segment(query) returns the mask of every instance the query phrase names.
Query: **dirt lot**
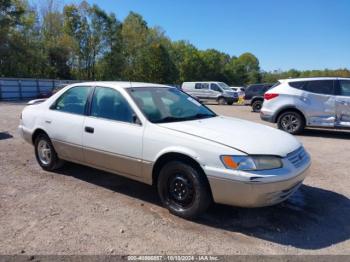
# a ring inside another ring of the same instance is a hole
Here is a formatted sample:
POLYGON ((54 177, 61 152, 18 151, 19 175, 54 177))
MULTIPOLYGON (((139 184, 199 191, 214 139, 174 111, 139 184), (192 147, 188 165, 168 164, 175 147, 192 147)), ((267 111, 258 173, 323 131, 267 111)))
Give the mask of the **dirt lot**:
MULTIPOLYGON (((246 209, 215 205, 198 221, 190 222, 171 215, 160 204, 155 190, 151 187, 111 174, 73 164, 68 165, 58 173, 45 172, 37 165, 32 147, 21 140, 16 132, 19 116, 24 105, 0 103, 0 254, 195 254, 350 254, 350 132, 342 131, 310 130, 298 137, 312 156, 313 162, 310 175, 301 189, 286 202, 273 207, 254 209, 246 209)), ((260 122, 259 115, 251 112, 249 107, 241 106, 210 106, 218 113, 260 122)))

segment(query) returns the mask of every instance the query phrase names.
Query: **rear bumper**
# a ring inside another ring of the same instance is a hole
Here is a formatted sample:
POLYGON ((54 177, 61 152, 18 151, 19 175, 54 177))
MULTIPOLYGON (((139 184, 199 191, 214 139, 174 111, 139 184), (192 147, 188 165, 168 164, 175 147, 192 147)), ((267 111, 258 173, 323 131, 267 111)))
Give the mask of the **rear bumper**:
POLYGON ((25 141, 31 144, 33 144, 32 139, 32 133, 22 125, 19 125, 17 129, 18 131, 18 132, 25 141))
POLYGON ((251 99, 245 99, 244 102, 245 105, 251 105, 251 99))
POLYGON ((274 116, 272 115, 266 114, 265 112, 261 111, 260 112, 260 118, 264 121, 270 122, 272 123, 276 122, 274 120, 274 116))
POLYGON ((260 116, 261 120, 268 121, 266 122, 276 123, 276 111, 270 110, 266 108, 265 103, 262 109, 261 107, 260 114, 260 116))

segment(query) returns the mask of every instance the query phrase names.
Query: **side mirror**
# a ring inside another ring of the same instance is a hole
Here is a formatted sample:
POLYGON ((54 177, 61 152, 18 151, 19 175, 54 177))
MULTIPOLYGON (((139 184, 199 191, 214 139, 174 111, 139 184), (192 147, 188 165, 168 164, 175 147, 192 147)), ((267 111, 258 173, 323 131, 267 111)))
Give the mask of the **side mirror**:
POLYGON ((132 114, 132 119, 133 123, 137 124, 138 125, 142 125, 141 121, 139 119, 135 113, 132 114))

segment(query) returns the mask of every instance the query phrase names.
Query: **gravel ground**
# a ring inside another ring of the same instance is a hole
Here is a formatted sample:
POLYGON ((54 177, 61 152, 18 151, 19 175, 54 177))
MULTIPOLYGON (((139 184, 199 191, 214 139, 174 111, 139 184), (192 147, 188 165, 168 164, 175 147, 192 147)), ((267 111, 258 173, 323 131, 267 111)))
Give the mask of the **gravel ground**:
MULTIPOLYGON (((350 254, 350 131, 309 130, 298 137, 312 156, 313 163, 310 174, 301 188, 286 202, 272 207, 253 209, 237 208, 214 204, 205 215, 195 222, 187 221, 169 214, 161 205, 154 188, 108 173, 70 163, 57 173, 44 172, 36 163, 32 146, 24 142, 16 132, 20 113, 24 105, 20 104, 0 103, 0 254, 172 254, 346 254, 350 254)), ((250 107, 242 106, 222 106, 210 105, 213 110, 221 114, 261 122, 258 114, 250 112, 250 107)))

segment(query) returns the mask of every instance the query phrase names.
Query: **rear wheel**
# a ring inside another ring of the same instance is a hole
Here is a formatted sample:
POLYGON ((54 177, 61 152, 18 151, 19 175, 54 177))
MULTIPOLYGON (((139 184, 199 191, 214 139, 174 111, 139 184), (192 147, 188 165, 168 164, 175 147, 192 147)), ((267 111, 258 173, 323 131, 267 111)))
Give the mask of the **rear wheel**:
POLYGON ((261 109, 263 104, 263 101, 259 100, 257 100, 253 102, 252 106, 253 112, 260 112, 261 109))
POLYGON ((172 213, 178 216, 188 219, 192 219, 198 216, 206 210, 211 203, 211 198, 207 182, 204 178, 201 172, 189 164, 178 161, 172 161, 164 165, 159 174, 158 182, 157 186, 159 195, 164 206, 172 213))
POLYGON ((224 97, 220 97, 218 100, 218 104, 221 105, 225 105, 226 103, 226 99, 224 97))
POLYGON ((35 140, 35 153, 37 161, 41 167, 45 170, 50 171, 57 169, 63 165, 63 160, 59 159, 49 137, 45 134, 39 134, 35 140))
POLYGON ((305 122, 303 117, 300 113, 293 111, 289 111, 282 113, 278 118, 277 122, 278 126, 278 128, 287 132, 291 134, 298 134, 302 132, 304 130, 305 126, 305 122))

